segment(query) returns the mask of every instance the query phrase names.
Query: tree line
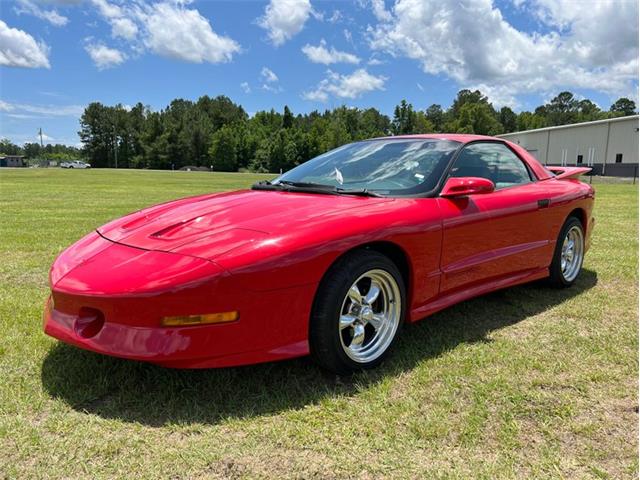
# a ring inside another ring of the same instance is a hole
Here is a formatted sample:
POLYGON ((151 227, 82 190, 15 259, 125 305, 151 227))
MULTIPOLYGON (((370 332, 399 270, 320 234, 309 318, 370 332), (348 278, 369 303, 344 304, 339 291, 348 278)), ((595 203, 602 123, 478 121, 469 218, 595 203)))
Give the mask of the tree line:
POLYGON ((34 142, 27 142, 20 146, 12 142, 9 139, 3 138, 0 141, 0 155, 19 155, 31 160, 32 163, 44 163, 50 161, 63 161, 80 159, 84 156, 83 151, 77 147, 60 144, 46 144, 46 145, 34 142))
MULTIPOLYGON (((129 109, 121 105, 108 106, 95 102, 88 105, 81 117, 79 135, 83 145, 82 156, 96 167, 144 168, 161 169, 178 169, 185 166, 202 167, 219 171, 237 171, 276 172, 289 169, 331 149, 349 142, 379 136, 419 133, 450 132, 492 135, 635 114, 637 105, 631 100, 621 97, 605 112, 589 99, 579 99, 570 92, 562 92, 547 103, 531 111, 516 113, 508 106, 496 110, 483 93, 464 89, 460 91, 449 108, 434 104, 421 111, 403 99, 395 108, 391 118, 374 108, 362 109, 343 106, 328 110, 295 115, 287 105, 282 111, 260 111, 250 117, 244 109, 226 96, 211 97, 204 96, 195 101, 175 99, 162 111, 154 111, 140 103, 129 109)), ((29 158, 34 144, 26 144, 22 149, 29 158)))

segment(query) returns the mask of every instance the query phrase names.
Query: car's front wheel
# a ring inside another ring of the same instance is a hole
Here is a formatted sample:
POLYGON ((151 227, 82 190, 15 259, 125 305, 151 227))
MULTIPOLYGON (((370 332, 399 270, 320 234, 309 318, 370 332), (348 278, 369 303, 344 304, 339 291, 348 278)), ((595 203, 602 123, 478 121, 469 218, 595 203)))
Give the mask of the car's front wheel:
POLYGON ((557 241, 553 259, 550 269, 550 278, 552 285, 562 288, 571 286, 575 281, 581 271, 583 263, 585 250, 584 229, 582 223, 578 218, 571 216, 566 221, 561 230, 557 241))
POLYGON ((322 366, 338 374, 345 374, 377 366, 388 354, 396 339, 404 318, 406 299, 405 287, 402 276, 397 267, 389 258, 377 252, 368 250, 358 250, 347 255, 333 265, 321 282, 314 304, 310 324, 309 338, 312 357, 322 366))

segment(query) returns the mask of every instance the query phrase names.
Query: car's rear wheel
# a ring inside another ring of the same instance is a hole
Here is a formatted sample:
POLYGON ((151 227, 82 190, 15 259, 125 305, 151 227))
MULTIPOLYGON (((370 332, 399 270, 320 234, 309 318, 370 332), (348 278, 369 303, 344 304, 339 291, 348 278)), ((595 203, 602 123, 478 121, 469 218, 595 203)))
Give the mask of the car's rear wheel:
POLYGON ((553 286, 560 287, 568 287, 572 285, 580 274, 583 263, 585 250, 584 231, 582 223, 578 218, 571 216, 566 221, 561 230, 557 241, 553 259, 550 269, 550 279, 553 286))
POLYGON ((320 285, 314 304, 311 319, 309 337, 312 356, 321 366, 338 374, 346 374, 359 370, 376 367, 387 356, 396 339, 404 318, 406 293, 402 276, 395 264, 387 257, 377 252, 368 250, 359 250, 349 254, 341 259, 328 271, 320 285))

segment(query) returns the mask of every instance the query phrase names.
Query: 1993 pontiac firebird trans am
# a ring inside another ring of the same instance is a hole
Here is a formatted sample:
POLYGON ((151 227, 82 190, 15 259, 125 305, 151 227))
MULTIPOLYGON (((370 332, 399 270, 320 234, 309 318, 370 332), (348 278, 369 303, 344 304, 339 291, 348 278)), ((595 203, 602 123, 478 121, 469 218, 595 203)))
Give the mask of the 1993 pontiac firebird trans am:
POLYGON ((223 367, 311 355, 321 366, 341 374, 378 365, 388 353, 405 321, 413 322, 460 301, 499 289, 546 277, 558 287, 570 286, 580 273, 593 228, 594 190, 577 178, 589 168, 545 167, 520 146, 500 139, 469 135, 419 135, 368 140, 343 146, 296 167, 272 181, 256 183, 251 190, 197 196, 150 207, 102 226, 61 253, 50 271, 51 294, 44 312, 44 332, 65 342, 100 353, 180 368, 223 367))

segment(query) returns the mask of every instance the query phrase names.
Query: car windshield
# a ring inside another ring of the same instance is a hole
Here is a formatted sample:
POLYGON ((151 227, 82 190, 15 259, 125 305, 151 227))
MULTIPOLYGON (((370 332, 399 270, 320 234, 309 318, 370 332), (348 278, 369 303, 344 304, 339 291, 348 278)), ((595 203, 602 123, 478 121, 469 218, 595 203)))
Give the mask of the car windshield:
POLYGON ((454 141, 435 139, 390 139, 364 141, 345 145, 312 159, 280 176, 271 183, 274 185, 292 183, 299 184, 313 184, 348 190, 363 189, 385 195, 409 195, 427 192, 435 188, 449 160, 460 144, 454 141))

